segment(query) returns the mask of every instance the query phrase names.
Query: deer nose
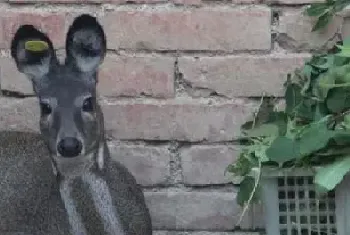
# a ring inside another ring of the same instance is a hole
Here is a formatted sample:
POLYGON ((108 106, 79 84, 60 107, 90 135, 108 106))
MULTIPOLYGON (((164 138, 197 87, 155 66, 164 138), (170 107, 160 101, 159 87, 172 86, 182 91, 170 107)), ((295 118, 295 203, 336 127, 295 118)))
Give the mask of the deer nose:
POLYGON ((57 149, 59 153, 60 154, 64 157, 69 158, 78 156, 81 152, 82 148, 82 144, 78 139, 69 137, 70 138, 65 138, 61 140, 60 141, 58 144, 57 149))

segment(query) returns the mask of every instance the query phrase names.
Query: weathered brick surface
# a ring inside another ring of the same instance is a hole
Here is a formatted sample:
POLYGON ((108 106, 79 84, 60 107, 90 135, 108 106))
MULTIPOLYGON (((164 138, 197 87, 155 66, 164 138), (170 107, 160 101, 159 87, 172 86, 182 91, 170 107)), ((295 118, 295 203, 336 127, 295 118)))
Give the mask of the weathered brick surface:
MULTIPOLYGON (((100 69, 99 76, 98 90, 100 95, 105 96, 137 96, 144 95, 163 98, 174 96, 174 67, 175 59, 170 57, 133 57, 121 56, 115 57, 107 56, 100 69)), ((32 84, 27 78, 27 77, 19 72, 13 60, 7 55, 7 51, 0 55, 0 84, 2 89, 20 92, 26 94, 33 94, 32 84)), ((64 55, 61 50, 59 53, 60 59, 64 55)))
POLYGON ((237 157, 239 151, 237 147, 220 145, 221 146, 193 146, 189 148, 182 149, 180 153, 182 161, 182 168, 184 179, 184 184, 194 185, 217 184, 221 184, 230 182, 229 177, 224 175, 225 168, 230 164, 234 162, 237 157))
POLYGON ((200 0, 172 0, 172 2, 176 5, 189 5, 198 6, 202 4, 202 1, 200 0))
POLYGON ((32 24, 44 32, 47 33, 53 42, 55 47, 62 47, 64 44, 66 29, 65 13, 63 12, 58 13, 37 11, 19 12, 21 11, 10 11, 3 8, 0 12, 0 48, 9 49, 12 38, 14 34, 17 30, 20 25, 25 24, 32 24))
POLYGON ((150 209, 154 227, 154 228, 164 230, 170 229, 183 230, 206 230, 223 231, 233 229, 239 218, 241 210, 235 202, 236 192, 145 192, 146 201, 150 209))
MULTIPOLYGON (((312 28, 315 23, 316 19, 304 15, 304 9, 290 10, 284 10, 280 16, 280 20, 279 25, 277 30, 279 34, 277 39, 280 45, 281 46, 287 49, 300 50, 307 50, 311 49, 318 48, 326 43, 329 39, 333 37, 336 32, 340 29, 343 21, 341 17, 335 17, 331 22, 326 28, 316 32, 311 32, 312 28)), ((332 46, 332 43, 328 44, 332 46)))
POLYGON ((200 141, 204 140, 213 141, 223 141, 235 139, 239 134, 240 125, 248 118, 250 118, 254 107, 253 103, 240 100, 225 104, 211 105, 194 102, 189 102, 177 100, 172 102, 156 104, 138 103, 120 103, 103 105, 107 131, 109 135, 115 138, 120 139, 171 140, 196 141, 200 141))
MULTIPOLYGON (((223 141, 235 139, 239 134, 240 125, 249 118, 256 107, 255 103, 239 100, 230 103, 213 105, 184 102, 180 100, 170 102, 149 104, 142 102, 138 103, 132 102, 116 102, 111 104, 101 103, 104 112, 105 122, 105 127, 109 135, 115 138, 120 139, 173 140, 202 141, 200 140, 217 141, 223 141)), ((2 116, 1 117, 0 128, 6 129, 7 128, 23 128, 34 131, 38 130, 39 110, 36 98, 18 99, 0 98, 2 116)))
MULTIPOLYGON (((212 90, 221 95, 229 97, 239 97, 260 96, 264 93, 267 95, 280 96, 284 94, 284 89, 283 84, 286 80, 286 73, 293 72, 295 68, 300 67, 310 55, 308 54, 274 54, 266 56, 250 55, 223 57, 204 57, 200 58, 186 57, 179 58, 178 66, 180 71, 183 75, 183 79, 190 83, 193 88, 204 88, 212 90)), ((192 95, 197 95, 194 91, 192 95)))
POLYGON ((0 98, 0 131, 21 131, 38 132, 39 128, 39 111, 40 113, 39 106, 35 98, 20 99, 10 98, 0 98))
POLYGON ((166 0, 105 0, 101 1, 104 3, 121 4, 126 4, 130 3, 135 4, 147 4, 164 3, 168 1, 166 0))
POLYGON ((113 57, 109 56, 105 60, 101 67, 99 75, 99 83, 98 88, 101 95, 108 96, 139 96, 140 94, 144 94, 148 96, 161 97, 170 97, 174 96, 174 67, 175 59, 170 57, 139 57, 141 56, 133 57, 123 56, 113 57))
POLYGON ((263 0, 232 0, 232 3, 235 4, 258 4, 263 2, 263 0))
POLYGON ((165 184, 168 178, 170 173, 169 169, 170 159, 170 150, 166 147, 162 147, 144 146, 132 145, 118 144, 111 142, 109 145, 112 156, 112 158, 120 162, 126 166, 131 172, 135 177, 138 183, 146 186, 150 185, 161 184, 165 184))
POLYGON ((219 50, 223 51, 246 50, 266 50, 270 49, 271 40, 270 31, 271 12, 269 8, 258 6, 250 6, 252 7, 229 8, 216 7, 195 9, 188 11, 173 10, 161 8, 157 9, 133 10, 128 11, 122 10, 107 13, 101 19, 109 39, 108 47, 112 49, 136 49, 163 50, 219 50))
POLYGON ((19 72, 18 71, 15 62, 8 56, 1 56, 0 59, 0 85, 1 89, 6 90, 8 90, 20 92, 27 95, 28 94, 33 94, 33 91, 32 84, 28 78, 23 74, 19 72))
POLYGON ((88 3, 90 4, 97 3, 101 3, 104 1, 100 0, 6 0, 13 4, 20 3, 45 3, 62 4, 71 4, 69 3, 80 4, 88 3))

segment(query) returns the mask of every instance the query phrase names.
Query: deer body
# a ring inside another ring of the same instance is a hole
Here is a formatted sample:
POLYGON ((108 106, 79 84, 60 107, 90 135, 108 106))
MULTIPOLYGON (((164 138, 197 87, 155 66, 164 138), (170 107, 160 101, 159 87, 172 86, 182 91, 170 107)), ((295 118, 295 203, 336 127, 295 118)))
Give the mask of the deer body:
POLYGON ((40 102, 41 113, 40 124, 41 134, 49 151, 53 170, 57 180, 51 198, 55 198, 55 193, 59 192, 57 200, 53 202, 54 208, 54 216, 51 227, 52 234, 91 235, 152 235, 152 227, 150 215, 146 205, 143 193, 132 174, 120 163, 112 160, 105 138, 103 112, 97 101, 96 87, 97 81, 97 69, 102 62, 106 53, 106 38, 101 26, 94 17, 85 14, 76 18, 68 31, 66 45, 67 58, 64 64, 59 63, 50 39, 31 25, 23 25, 17 31, 12 42, 11 53, 17 65, 19 71, 25 74, 32 80, 34 90, 40 102), (37 50, 26 49, 27 41, 45 45, 37 50))

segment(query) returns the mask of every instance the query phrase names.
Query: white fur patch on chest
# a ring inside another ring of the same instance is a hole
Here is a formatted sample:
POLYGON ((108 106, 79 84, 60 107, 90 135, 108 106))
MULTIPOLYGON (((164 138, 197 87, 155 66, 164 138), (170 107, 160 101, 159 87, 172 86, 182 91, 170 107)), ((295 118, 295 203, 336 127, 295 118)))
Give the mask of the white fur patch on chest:
POLYGON ((69 181, 65 181, 61 183, 60 188, 60 193, 68 216, 68 220, 70 225, 72 234, 75 235, 88 235, 85 227, 83 223, 82 224, 82 219, 77 210, 77 205, 73 199, 72 195, 72 191, 71 182, 69 181))
POLYGON ((102 147, 100 147, 98 153, 97 160, 97 164, 99 169, 102 170, 104 166, 104 148, 102 147))
POLYGON ((110 235, 125 235, 124 231, 115 207, 112 200, 112 196, 109 189, 107 183, 103 179, 99 178, 93 174, 87 174, 82 177, 83 182, 89 186, 89 192, 91 195, 94 202, 94 206, 98 211, 102 220, 104 228, 110 235))

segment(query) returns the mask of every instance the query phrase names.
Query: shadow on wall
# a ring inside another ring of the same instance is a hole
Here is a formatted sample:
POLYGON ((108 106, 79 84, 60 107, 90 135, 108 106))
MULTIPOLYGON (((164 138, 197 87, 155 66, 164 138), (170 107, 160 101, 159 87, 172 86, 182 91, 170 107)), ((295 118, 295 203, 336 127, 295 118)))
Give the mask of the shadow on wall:
POLYGON ((49 214, 48 206, 51 188, 54 181, 54 177, 52 173, 51 164, 48 157, 46 148, 39 134, 23 132, 8 132, 0 132, 0 234, 6 234, 6 232, 22 232, 26 234, 36 231, 43 231, 43 235, 47 229, 49 214))

